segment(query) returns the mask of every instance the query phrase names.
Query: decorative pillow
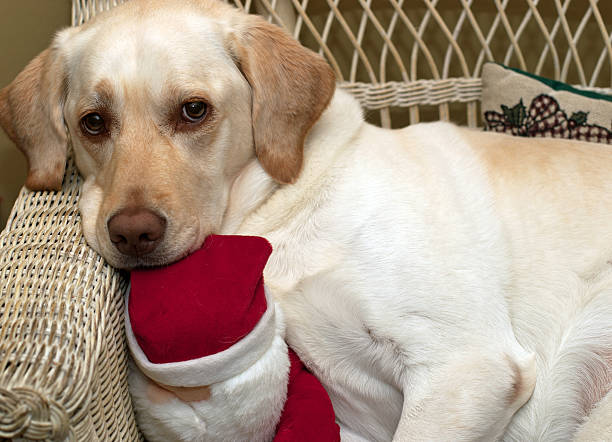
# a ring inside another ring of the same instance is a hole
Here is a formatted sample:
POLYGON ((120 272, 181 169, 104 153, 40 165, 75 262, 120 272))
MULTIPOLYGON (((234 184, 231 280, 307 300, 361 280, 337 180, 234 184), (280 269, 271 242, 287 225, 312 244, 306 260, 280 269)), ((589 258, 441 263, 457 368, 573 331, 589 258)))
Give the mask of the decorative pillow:
POLYGON ((486 63, 483 69, 483 83, 482 106, 485 130, 509 133, 514 135, 528 137, 547 137, 564 138, 603 143, 612 144, 612 96, 600 94, 575 88, 564 83, 548 79, 494 63, 486 63))

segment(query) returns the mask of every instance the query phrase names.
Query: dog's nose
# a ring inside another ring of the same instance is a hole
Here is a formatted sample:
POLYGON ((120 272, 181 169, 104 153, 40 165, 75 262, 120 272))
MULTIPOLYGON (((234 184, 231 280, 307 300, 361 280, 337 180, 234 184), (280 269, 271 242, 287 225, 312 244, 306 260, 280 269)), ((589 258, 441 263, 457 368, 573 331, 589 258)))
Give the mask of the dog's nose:
POLYGON ((108 230, 111 241, 120 252, 126 255, 133 256, 140 256, 145 255, 153 251, 159 244, 163 238, 166 228, 166 220, 149 209, 143 208, 128 208, 122 210, 113 216, 108 222, 108 230))

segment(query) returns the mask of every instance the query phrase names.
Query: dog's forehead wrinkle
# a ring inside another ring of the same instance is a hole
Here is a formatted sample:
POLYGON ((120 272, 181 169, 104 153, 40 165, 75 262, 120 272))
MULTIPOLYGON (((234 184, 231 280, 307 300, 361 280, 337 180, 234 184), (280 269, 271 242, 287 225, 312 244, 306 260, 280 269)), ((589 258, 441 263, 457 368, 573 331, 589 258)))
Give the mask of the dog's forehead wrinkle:
POLYGON ((153 13, 131 20, 102 22, 97 26, 88 27, 71 38, 65 38, 66 51, 71 59, 71 78, 90 86, 107 78, 121 79, 131 84, 146 84, 152 93, 159 95, 167 85, 195 78, 212 80, 218 78, 222 72, 218 66, 233 66, 233 60, 226 50, 220 24, 215 21, 200 14, 176 14, 175 20, 167 14, 153 13), (113 27, 110 33, 108 26, 113 27))

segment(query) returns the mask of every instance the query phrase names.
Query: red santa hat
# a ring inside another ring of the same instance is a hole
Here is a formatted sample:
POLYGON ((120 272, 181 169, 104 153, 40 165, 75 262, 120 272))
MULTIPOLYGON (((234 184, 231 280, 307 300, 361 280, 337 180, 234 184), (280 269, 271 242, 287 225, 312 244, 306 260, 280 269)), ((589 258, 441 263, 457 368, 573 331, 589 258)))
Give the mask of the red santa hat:
POLYGON ((210 235, 201 248, 183 260, 162 268, 132 270, 126 319, 127 341, 135 361, 142 372, 158 383, 173 386, 195 387, 220 382, 241 373, 259 359, 270 346, 276 332, 275 308, 264 287, 262 273, 272 249, 269 243, 261 237, 210 235))

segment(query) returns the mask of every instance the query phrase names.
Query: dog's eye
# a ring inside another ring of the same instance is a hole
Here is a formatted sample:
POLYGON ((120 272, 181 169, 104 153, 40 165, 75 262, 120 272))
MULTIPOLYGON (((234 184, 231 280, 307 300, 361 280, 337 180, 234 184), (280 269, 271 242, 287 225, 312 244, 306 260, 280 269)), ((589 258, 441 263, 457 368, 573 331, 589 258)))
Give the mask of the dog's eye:
POLYGON ((100 114, 96 113, 91 113, 86 115, 81 119, 81 123, 82 127, 88 134, 93 135, 100 135, 106 131, 106 127, 105 122, 103 118, 100 114))
POLYGON ((182 109, 182 116, 184 120, 191 123, 200 121, 206 116, 207 108, 207 104, 202 101, 191 101, 183 104, 182 109))

